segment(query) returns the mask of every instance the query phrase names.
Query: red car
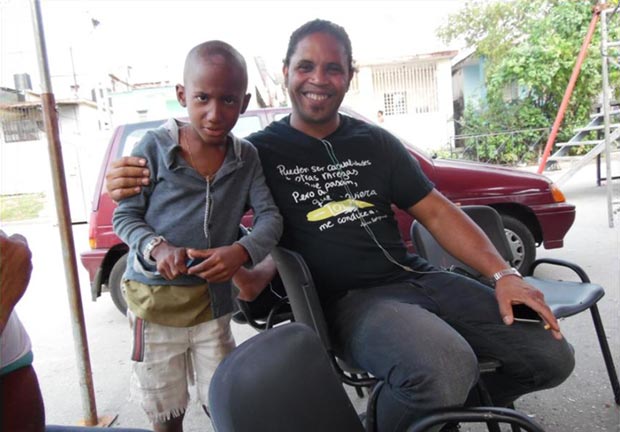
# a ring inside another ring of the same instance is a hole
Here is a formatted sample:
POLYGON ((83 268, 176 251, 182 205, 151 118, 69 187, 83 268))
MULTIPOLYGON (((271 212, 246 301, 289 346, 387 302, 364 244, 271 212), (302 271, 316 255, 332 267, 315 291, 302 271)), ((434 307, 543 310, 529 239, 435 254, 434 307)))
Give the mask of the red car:
MULTIPOLYGON (((517 259, 514 266, 524 270, 535 259, 537 246, 543 245, 547 249, 562 247, 564 237, 575 219, 575 207, 565 202, 565 198, 557 186, 544 176, 500 166, 456 160, 433 159, 409 143, 403 143, 420 163, 425 173, 435 184, 437 189, 453 202, 462 205, 479 204, 492 206, 501 214, 509 242, 517 259)), ((100 296, 102 291, 109 291, 116 306, 124 313, 126 308, 120 285, 121 278, 125 270, 127 247, 114 233, 111 220, 115 205, 105 190, 104 181, 110 162, 128 154, 146 131, 160 125, 164 121, 147 121, 118 126, 114 132, 105 155, 96 188, 89 228, 89 241, 91 249, 81 254, 81 262, 89 273, 93 301, 100 296)), ((270 108, 247 111, 239 120, 234 130, 236 135, 245 136, 288 114, 290 108, 270 108)), ((410 248, 409 229, 413 219, 405 212, 395 208, 401 235, 410 248)), ((359 118, 364 118, 349 109, 343 108, 341 113, 359 118)), ((252 223, 248 215, 243 224, 252 223)))

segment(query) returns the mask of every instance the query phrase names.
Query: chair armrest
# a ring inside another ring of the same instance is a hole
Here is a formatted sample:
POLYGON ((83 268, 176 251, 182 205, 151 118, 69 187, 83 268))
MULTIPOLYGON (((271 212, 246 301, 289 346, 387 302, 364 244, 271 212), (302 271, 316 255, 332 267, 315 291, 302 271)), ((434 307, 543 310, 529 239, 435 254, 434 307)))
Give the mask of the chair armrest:
POLYGON ((258 330, 263 330, 267 329, 266 324, 257 322, 253 317, 249 306, 248 302, 244 301, 245 300, 236 299, 239 309, 246 323, 252 327, 258 330))
POLYGON ((583 268, 576 264, 564 260, 551 258, 541 258, 534 261, 531 265, 526 275, 527 276, 533 276, 535 270, 539 265, 544 264, 548 264, 567 268, 575 272, 579 277, 583 283, 589 283, 591 282, 588 276, 583 268))
POLYGON ((249 325, 255 329, 261 331, 272 328, 277 324, 284 321, 293 321, 293 315, 289 312, 283 311, 289 305, 287 296, 277 300, 272 306, 267 316, 265 317, 258 317, 258 321, 252 312, 249 302, 236 298, 239 311, 242 315, 242 320, 240 323, 249 325))
POLYGON ((280 322, 285 321, 289 321, 293 322, 294 318, 292 312, 281 312, 281 310, 286 309, 289 305, 288 297, 284 297, 279 299, 272 308, 267 317, 265 324, 267 329, 269 329, 273 327, 280 322))
POLYGON ((424 432, 429 430, 433 426, 448 422, 471 423, 480 423, 493 422, 506 423, 518 426, 524 430, 530 432, 544 432, 543 428, 525 415, 512 409, 495 407, 478 407, 474 408, 450 409, 436 411, 418 420, 407 429, 407 432, 424 432))

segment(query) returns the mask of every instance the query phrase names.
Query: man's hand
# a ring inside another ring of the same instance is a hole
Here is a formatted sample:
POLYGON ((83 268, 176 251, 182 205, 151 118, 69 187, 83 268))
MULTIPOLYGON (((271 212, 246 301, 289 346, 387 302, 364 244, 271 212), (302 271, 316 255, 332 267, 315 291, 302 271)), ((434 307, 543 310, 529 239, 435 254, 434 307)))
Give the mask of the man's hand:
POLYGON ((14 234, 9 237, 0 229, 0 332, 3 330, 13 309, 26 290, 30 279, 32 269, 31 252, 28 247, 27 240, 21 234, 14 234))
POLYGON ((249 260, 249 256, 244 247, 237 243, 233 244, 234 245, 204 250, 188 249, 187 253, 190 258, 205 259, 202 262, 193 266, 188 270, 188 274, 195 275, 205 279, 210 282, 223 282, 231 279, 240 267, 249 260))
POLYGON ((141 187, 149 184, 149 171, 146 167, 146 160, 142 158, 127 156, 114 161, 110 165, 106 178, 106 189, 111 198, 115 201, 118 201, 137 194, 141 192, 141 187))
POLYGON ((516 276, 505 276, 498 281, 495 287, 495 291, 500 313, 505 324, 510 325, 514 322, 514 317, 512 307, 515 304, 525 304, 538 313, 551 331, 554 337, 559 340, 562 338, 558 322, 551 310, 544 300, 544 296, 542 292, 533 287, 524 280, 516 276))

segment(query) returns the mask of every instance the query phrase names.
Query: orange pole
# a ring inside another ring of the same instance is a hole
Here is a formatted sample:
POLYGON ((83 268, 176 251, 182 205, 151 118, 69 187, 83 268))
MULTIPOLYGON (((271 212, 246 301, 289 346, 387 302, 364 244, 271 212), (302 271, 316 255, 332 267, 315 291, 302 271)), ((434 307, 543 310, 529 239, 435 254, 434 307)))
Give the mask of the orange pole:
POLYGON ((587 54, 587 50, 592 38, 598 21, 600 17, 600 8, 598 5, 594 7, 594 14, 590 23, 589 28, 580 51, 562 101, 546 144, 544 152, 537 171, 540 175, 544 170, 545 166, 556 138, 559 129, 562 122, 578 77, 580 72, 581 66, 587 54))

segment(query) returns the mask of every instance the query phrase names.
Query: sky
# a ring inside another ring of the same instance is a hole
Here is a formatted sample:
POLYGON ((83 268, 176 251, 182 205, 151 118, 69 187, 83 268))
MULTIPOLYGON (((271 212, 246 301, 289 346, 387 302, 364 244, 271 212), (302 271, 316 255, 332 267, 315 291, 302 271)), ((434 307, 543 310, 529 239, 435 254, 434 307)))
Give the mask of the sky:
MULTIPOLYGON (((359 62, 438 51, 448 48, 436 38, 434 29, 465 4, 462 0, 398 0, 394 1, 332 0, 297 1, 293 0, 250 1, 182 0, 41 0, 44 30, 52 79, 63 84, 74 79, 81 85, 101 75, 102 71, 113 72, 121 78, 136 82, 168 80, 178 83, 185 54, 195 45, 208 39, 222 39, 232 44, 248 58, 261 56, 271 71, 279 71, 290 33, 306 21, 316 18, 328 19, 343 26, 351 36, 354 58, 359 62), (99 23, 93 27, 93 20, 99 23)), ((32 76, 34 90, 40 89, 29 0, 0 0, 0 86, 13 87, 13 74, 26 72, 32 76)))

